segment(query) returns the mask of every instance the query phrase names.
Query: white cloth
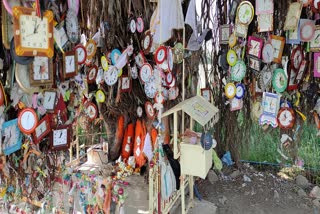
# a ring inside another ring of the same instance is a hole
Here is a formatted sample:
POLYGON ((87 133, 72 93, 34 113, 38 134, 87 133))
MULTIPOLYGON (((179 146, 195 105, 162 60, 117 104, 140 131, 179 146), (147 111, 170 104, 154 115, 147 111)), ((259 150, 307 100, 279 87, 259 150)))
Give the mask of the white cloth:
POLYGON ((145 137, 145 140, 143 150, 144 153, 147 157, 149 161, 151 161, 153 157, 152 147, 150 134, 148 132, 145 137))
POLYGON ((198 37, 197 25, 196 10, 195 0, 191 0, 189 4, 189 5, 186 16, 185 21, 186 24, 190 25, 193 31, 193 32, 188 42, 187 49, 194 51, 199 50, 201 46, 199 43, 197 39, 198 37))

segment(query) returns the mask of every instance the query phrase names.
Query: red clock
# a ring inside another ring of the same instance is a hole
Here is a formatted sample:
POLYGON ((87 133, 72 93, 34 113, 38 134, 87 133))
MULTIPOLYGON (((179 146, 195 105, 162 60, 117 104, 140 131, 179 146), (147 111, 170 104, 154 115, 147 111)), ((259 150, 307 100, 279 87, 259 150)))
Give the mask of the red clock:
POLYGON ((95 80, 97 76, 98 71, 98 67, 95 65, 93 65, 89 70, 87 76, 87 81, 88 83, 92 83, 96 81, 95 80))
POLYGON ((293 109, 288 107, 281 107, 279 111, 277 117, 278 123, 280 128, 285 129, 289 129, 293 127, 295 122, 295 115, 293 109))
POLYGON ((18 120, 18 126, 21 132, 25 134, 29 134, 33 133, 36 128, 38 124, 38 117, 34 109, 27 107, 29 108, 25 108, 19 113, 18 120))
POLYGON ((157 64, 161 64, 162 63, 166 60, 167 56, 167 50, 165 46, 161 46, 155 51, 154 58, 157 64))
POLYGON ((154 111, 153 104, 149 101, 148 100, 145 104, 145 110, 146 114, 149 119, 154 119, 156 114, 155 109, 154 111))

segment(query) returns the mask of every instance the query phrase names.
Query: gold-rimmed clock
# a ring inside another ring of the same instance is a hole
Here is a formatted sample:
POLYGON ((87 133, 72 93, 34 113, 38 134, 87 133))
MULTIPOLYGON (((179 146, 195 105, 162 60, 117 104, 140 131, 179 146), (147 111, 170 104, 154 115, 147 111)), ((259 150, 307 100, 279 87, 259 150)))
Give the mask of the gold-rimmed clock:
POLYGON ((12 8, 13 14, 13 18, 15 50, 18 56, 46 56, 50 58, 54 55, 53 37, 53 19, 54 17, 52 11, 45 11, 42 18, 37 16, 35 9, 17 6, 12 8))

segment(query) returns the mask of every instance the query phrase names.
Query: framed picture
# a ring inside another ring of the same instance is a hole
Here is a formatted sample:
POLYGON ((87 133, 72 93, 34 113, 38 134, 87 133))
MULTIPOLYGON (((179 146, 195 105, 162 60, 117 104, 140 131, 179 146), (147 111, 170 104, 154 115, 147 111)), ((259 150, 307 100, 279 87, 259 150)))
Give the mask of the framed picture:
POLYGON ((44 93, 43 98, 44 96, 43 103, 43 107, 49 112, 54 112, 56 104, 57 92, 54 90, 46 90, 44 93))
POLYGON ((300 23, 299 21, 297 28, 294 30, 288 30, 286 33, 286 44, 300 44, 300 23))
POLYGON ((205 98, 208 102, 211 102, 211 92, 209 88, 202 88, 201 91, 201 96, 205 98))
POLYGON ((38 144, 43 138, 49 134, 51 130, 50 127, 50 120, 48 115, 45 115, 38 123, 38 125, 35 130, 33 134, 33 139, 36 144, 38 144))
POLYGON ((52 57, 51 59, 47 57, 35 57, 33 63, 30 64, 30 73, 29 78, 30 84, 31 86, 35 86, 52 85, 54 80, 53 79, 53 66, 52 57))
POLYGON ((234 111, 239 110, 243 107, 243 100, 241 99, 239 99, 235 97, 230 101, 230 111, 234 111))
POLYGON ((65 79, 73 77, 77 75, 78 71, 78 66, 77 53, 76 55, 75 51, 67 51, 69 52, 65 52, 65 54, 63 56, 63 78, 65 79))
POLYGON ((122 75, 121 78, 121 92, 127 92, 131 91, 132 87, 132 82, 131 78, 127 75, 122 75))
POLYGON ((271 42, 274 49, 274 57, 273 62, 277 63, 281 63, 282 55, 284 47, 285 42, 285 38, 280 36, 272 35, 271 36, 271 42))
POLYGON ((320 53, 318 52, 316 53, 314 53, 314 77, 320 77, 320 53))
POLYGON ((261 52, 263 45, 263 40, 259 38, 253 36, 249 36, 248 41, 248 54, 255 57, 260 58, 261 56, 261 52))
POLYGON ((2 140, 3 138, 2 145, 2 149, 5 155, 8 155, 19 150, 21 148, 22 142, 22 134, 19 129, 18 126, 18 119, 14 119, 14 120, 7 121, 3 123, 2 128, 2 140))
POLYGON ((316 25, 316 26, 313 39, 310 42, 310 51, 315 52, 320 51, 320 25, 316 25))
POLYGON ((249 56, 248 59, 249 63, 249 67, 254 71, 259 72, 261 69, 261 60, 259 58, 251 56, 249 56))
POLYGON ((228 24, 224 25, 221 25, 220 28, 220 44, 228 44, 229 39, 230 35, 230 25, 228 24))

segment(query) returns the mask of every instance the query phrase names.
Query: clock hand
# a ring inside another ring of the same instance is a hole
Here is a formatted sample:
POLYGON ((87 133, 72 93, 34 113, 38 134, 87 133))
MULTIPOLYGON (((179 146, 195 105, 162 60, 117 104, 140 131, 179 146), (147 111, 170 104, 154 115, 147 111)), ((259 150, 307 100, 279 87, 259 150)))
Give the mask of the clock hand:
POLYGON ((62 136, 62 133, 61 131, 59 138, 63 137, 62 136))

